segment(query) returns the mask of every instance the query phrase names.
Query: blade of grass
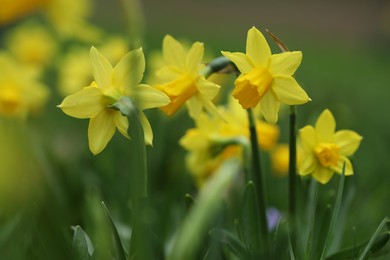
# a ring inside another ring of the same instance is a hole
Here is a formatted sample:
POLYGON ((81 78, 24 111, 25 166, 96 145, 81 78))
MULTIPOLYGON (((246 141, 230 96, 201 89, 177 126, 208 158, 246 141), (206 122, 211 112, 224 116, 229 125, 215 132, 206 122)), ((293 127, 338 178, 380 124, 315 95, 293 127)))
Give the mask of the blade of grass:
POLYGON ((235 160, 228 160, 214 174, 209 181, 200 192, 197 202, 192 208, 177 231, 173 243, 172 250, 169 254, 169 259, 174 260, 181 260, 183 259, 190 260, 195 258, 198 249, 202 241, 201 239, 206 235, 208 230, 210 227, 210 223, 218 212, 221 207, 224 194, 230 185, 234 177, 239 170, 240 166, 239 162, 235 160))
POLYGON ((124 248, 122 243, 118 232, 115 224, 113 220, 109 211, 104 202, 102 202, 103 207, 105 210, 107 217, 109 220, 111 225, 115 243, 118 255, 118 259, 123 260, 127 260, 127 257, 128 255, 124 248))
POLYGON ((345 179, 345 164, 344 162, 343 169, 341 175, 340 181, 339 182, 337 194, 332 216, 330 222, 329 226, 324 245, 320 259, 324 259, 326 256, 327 251, 328 247, 332 240, 334 236, 334 226, 336 221, 339 214, 340 209, 341 205, 345 179))
POLYGON ((362 254, 360 255, 359 260, 367 259, 374 243, 379 235, 381 231, 389 221, 389 218, 387 217, 385 217, 379 225, 369 241, 364 250, 362 254))

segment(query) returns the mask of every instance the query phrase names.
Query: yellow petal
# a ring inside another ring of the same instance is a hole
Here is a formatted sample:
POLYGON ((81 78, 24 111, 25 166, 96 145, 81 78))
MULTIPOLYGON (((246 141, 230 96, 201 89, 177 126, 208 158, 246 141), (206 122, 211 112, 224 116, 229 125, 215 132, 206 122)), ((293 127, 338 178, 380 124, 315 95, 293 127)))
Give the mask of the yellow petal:
POLYGON ((198 74, 199 68, 199 64, 200 66, 203 57, 204 51, 204 44, 199 42, 195 42, 192 46, 187 55, 186 60, 186 66, 187 70, 189 73, 198 74))
POLYGON ((275 124, 276 123, 278 119, 278 115, 280 104, 278 100, 274 97, 272 92, 268 91, 263 97, 260 101, 260 110, 264 117, 267 122, 275 124))
POLYGON ((299 165, 299 174, 304 176, 314 172, 317 168, 318 166, 319 168, 318 163, 316 159, 312 153, 305 153, 303 158, 299 165))
POLYGON ((246 53, 248 56, 253 62, 256 67, 261 66, 265 67, 268 61, 271 56, 271 51, 269 46, 266 40, 263 35, 259 30, 254 27, 253 27, 248 31, 246 49, 246 53))
POLYGON ((222 55, 229 59, 232 62, 237 66, 238 70, 242 73, 247 73, 253 69, 255 67, 254 66, 245 53, 235 52, 233 53, 225 51, 221 51, 222 55))
POLYGON ((299 130, 299 134, 302 146, 303 151, 306 153, 312 153, 313 150, 317 144, 316 133, 313 127, 309 125, 304 127, 299 130))
POLYGON ((184 50, 181 44, 171 36, 170 35, 166 35, 163 40, 163 56, 165 61, 168 65, 177 67, 182 68, 184 68, 186 59, 186 55, 184 50))
POLYGON ((96 87, 86 87, 81 90, 71 95, 66 97, 58 107, 62 109, 64 113, 70 116, 77 118, 92 118, 96 116, 99 112, 103 110, 105 106, 103 102, 101 90, 96 87))
POLYGON ((361 142, 362 138, 362 136, 361 136, 355 132, 350 130, 340 130, 335 133, 334 138, 335 143, 339 146, 340 150, 340 154, 346 156, 350 156, 355 153, 355 152, 358 148, 361 142))
POLYGON ((148 85, 144 84, 141 84, 135 88, 134 89, 134 98, 136 98, 138 107, 141 110, 158 107, 161 107, 169 104, 170 100, 168 96, 159 90, 148 85))
POLYGON ((315 126, 315 130, 317 134, 318 142, 333 143, 334 141, 334 136, 336 125, 335 119, 334 118, 331 112, 327 109, 325 109, 320 115, 316 122, 315 126))
POLYGON ((341 174, 343 169, 344 161, 345 163, 345 176, 348 176, 353 175, 353 167, 351 162, 347 157, 343 156, 341 156, 337 163, 337 166, 333 167, 332 166, 332 170, 338 173, 339 174, 341 174))
POLYGON ((139 119, 143 129, 144 133, 145 144, 147 145, 151 145, 152 147, 153 139, 153 134, 151 126, 147 118, 143 112, 140 112, 139 115, 139 119))
POLYGON ((104 109, 95 117, 90 120, 88 129, 88 133, 89 147, 92 153, 95 155, 101 152, 106 146, 111 139, 115 132, 114 113, 118 111, 104 109))
POLYGON ((210 81, 205 79, 204 77, 200 77, 196 83, 198 91, 205 97, 203 98, 210 100, 214 98, 218 93, 220 89, 220 86, 210 81))
POLYGON ((128 133, 128 129, 129 125, 128 119, 127 117, 122 115, 119 111, 117 111, 114 116, 114 120, 115 124, 116 127, 121 134, 127 138, 130 139, 130 137, 128 133))
POLYGON ((286 52, 272 55, 270 59, 270 64, 268 68, 270 70, 271 74, 276 76, 280 75, 285 76, 289 76, 293 75, 300 64, 302 59, 302 52, 298 51, 294 51, 292 52, 286 52))
POLYGON ((90 52, 90 57, 92 65, 93 73, 94 78, 99 88, 111 87, 112 83, 112 76, 113 68, 109 61, 94 47, 91 47, 90 52))
POLYGON ((115 87, 121 87, 129 89, 139 84, 142 80, 145 68, 145 60, 142 48, 140 48, 129 52, 122 58, 114 68, 112 81, 115 87))
POLYGON ((306 92, 301 88, 294 78, 289 76, 290 77, 275 77, 272 86, 272 88, 275 93, 281 102, 290 105, 295 105, 302 104, 306 103, 311 100, 308 96, 306 92))
POLYGON ((175 67, 166 66, 156 71, 156 75, 160 81, 157 82, 161 83, 171 81, 172 81, 181 76, 182 74, 182 72, 175 67))
POLYGON ((189 129, 185 134, 179 141, 180 145, 189 151, 197 151, 205 149, 209 146, 210 142, 205 136, 201 134, 201 132, 197 129, 189 129))
POLYGON ((186 101, 186 105, 188 109, 189 114, 191 118, 195 119, 201 114, 203 107, 202 103, 201 102, 198 97, 198 95, 196 95, 186 101))
POLYGON ((317 168, 313 173, 312 175, 313 177, 314 178, 322 184, 324 184, 328 183, 331 178, 332 178, 333 174, 334 174, 332 170, 327 168, 321 167, 317 167, 317 168))

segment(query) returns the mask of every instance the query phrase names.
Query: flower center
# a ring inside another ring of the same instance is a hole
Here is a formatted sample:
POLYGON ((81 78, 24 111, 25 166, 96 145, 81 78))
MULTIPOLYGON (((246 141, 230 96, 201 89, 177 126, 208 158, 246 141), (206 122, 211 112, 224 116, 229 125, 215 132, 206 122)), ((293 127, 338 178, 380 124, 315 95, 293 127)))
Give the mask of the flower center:
POLYGON ((195 82, 193 78, 185 74, 170 82, 161 85, 157 85, 156 88, 166 94, 170 99, 171 103, 161 108, 167 115, 171 115, 177 111, 185 102, 196 94, 198 90, 197 89, 195 82))
POLYGON ((340 149, 337 145, 333 144, 325 143, 320 143, 315 147, 314 152, 321 165, 325 167, 333 166, 337 166, 337 163, 340 157, 339 151, 340 149))
POLYGON ((0 94, 0 113, 4 115, 12 115, 16 113, 21 107, 21 94, 18 90, 18 89, 12 86, 6 86, 1 89, 0 94))
POLYGON ((233 92, 233 96, 237 99, 244 109, 252 108, 256 106, 260 102, 261 98, 265 95, 272 86, 273 78, 272 76, 266 68, 255 68, 246 74, 240 75, 235 82, 235 88, 233 92))

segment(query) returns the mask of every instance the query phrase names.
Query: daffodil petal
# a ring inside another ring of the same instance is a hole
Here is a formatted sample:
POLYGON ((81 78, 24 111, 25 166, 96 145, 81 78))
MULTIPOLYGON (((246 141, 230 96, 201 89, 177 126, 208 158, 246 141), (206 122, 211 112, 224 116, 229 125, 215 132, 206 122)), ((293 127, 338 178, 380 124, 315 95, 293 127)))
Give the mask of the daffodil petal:
POLYGON ((196 119, 201 113, 202 112, 203 106, 200 100, 199 101, 197 94, 186 101, 186 105, 188 109, 189 114, 191 118, 196 119))
POLYGON ((126 54, 118 63, 114 68, 112 81, 115 86, 119 87, 123 87, 131 91, 131 89, 140 83, 143 77, 144 72, 145 68, 145 60, 142 48, 141 48, 130 51, 126 54))
POLYGON ((263 97, 260 101, 260 109, 266 121, 274 124, 276 123, 278 119, 278 115, 280 104, 278 100, 274 97, 271 91, 268 91, 263 97))
POLYGON ((192 46, 187 55, 186 60, 186 67, 188 71, 188 72, 196 74, 197 72, 198 74, 199 66, 201 63, 203 57, 204 51, 204 44, 199 42, 195 42, 192 46))
POLYGON ((181 71, 176 68, 177 67, 166 66, 156 71, 156 75, 161 82, 158 83, 161 83, 171 81, 181 76, 182 75, 181 71))
POLYGON ((168 65, 177 67, 182 68, 184 68, 186 59, 186 55, 184 50, 181 44, 171 36, 170 35, 166 35, 163 40, 163 56, 165 61, 168 65))
POLYGON ((342 172, 344 164, 345 162, 345 176, 348 176, 353 175, 353 167, 351 162, 347 157, 343 156, 341 156, 337 163, 337 166, 333 167, 332 166, 332 171, 333 170, 339 174, 342 174, 342 172))
POLYGON ((180 145, 187 150, 192 151, 198 151, 207 148, 209 144, 209 140, 203 135, 202 135, 200 131, 196 129, 189 129, 185 134, 179 141, 180 145))
POLYGON ((66 97, 58 107, 61 108, 64 113, 70 116, 77 118, 91 118, 95 117, 98 113, 104 109, 104 104, 102 101, 102 94, 100 89, 96 87, 86 87, 81 90, 73 94, 66 97))
POLYGON ((316 159, 312 153, 305 153, 304 156, 303 160, 300 162, 299 167, 299 174, 304 176, 314 172, 318 166, 318 163, 316 159))
POLYGON ((313 177, 314 178, 322 184, 325 184, 329 182, 329 181, 332 177, 334 173, 331 169, 326 168, 322 167, 317 167, 317 168, 313 173, 312 175, 313 177))
POLYGON ((308 96, 306 92, 301 88, 294 78, 289 76, 290 77, 275 77, 272 86, 272 88, 275 93, 281 102, 290 105, 295 105, 302 104, 306 103, 311 100, 308 96))
POLYGON ((315 130, 317 134, 318 142, 334 143, 334 136, 335 132, 336 124, 335 120, 331 112, 327 109, 325 109, 320 115, 317 120, 315 126, 315 130))
POLYGON ((301 62, 302 58, 302 52, 298 51, 295 51, 291 52, 285 52, 277 54, 272 55, 270 59, 270 63, 268 68, 272 75, 276 75, 289 76, 293 75, 299 66, 301 62))
POLYGON ((300 129, 299 132, 300 139, 302 146, 303 151, 306 153, 311 153, 317 144, 316 134, 315 130, 312 126, 308 125, 300 129))
POLYGON ((247 36, 246 53, 249 57, 254 63, 255 66, 266 66, 266 65, 268 61, 271 56, 271 51, 269 46, 265 38, 261 32, 256 28, 252 27, 248 32, 247 36))
POLYGON ((99 153, 106 147, 108 143, 111 139, 115 132, 115 125, 113 112, 114 113, 118 111, 111 111, 108 109, 104 109, 95 117, 90 120, 88 129, 88 133, 89 147, 92 153, 95 155, 99 153))
POLYGON ((158 107, 161 107, 169 104, 170 100, 168 96, 159 90, 148 85, 144 84, 139 84, 134 90, 134 98, 137 100, 140 111, 141 110, 158 107))
POLYGON ((130 137, 128 133, 128 129, 129 125, 128 119, 127 117, 122 115, 119 111, 117 111, 114 116, 114 120, 115 124, 116 127, 121 134, 127 138, 130 139, 130 137))
POLYGON ((220 86, 208 80, 203 77, 200 77, 198 80, 196 85, 197 85, 198 90, 204 97, 206 99, 210 100, 214 98, 218 93, 220 89, 220 86))
POLYGON ((339 153, 345 156, 350 156, 355 153, 355 152, 358 148, 361 142, 362 138, 362 136, 361 136, 355 132, 350 130, 340 130, 335 133, 334 138, 335 144, 337 144, 340 149, 339 153))
POLYGON ((152 146, 153 140, 153 134, 151 126, 147 118, 143 112, 140 112, 139 115, 139 119, 143 129, 144 133, 145 144, 148 145, 152 146))
POLYGON ((90 57, 92 65, 93 75, 96 82, 99 88, 101 88, 110 87, 112 83, 112 76, 113 68, 109 61, 94 47, 91 47, 90 52, 90 57))
POLYGON ((252 70, 254 66, 245 53, 235 52, 233 53, 225 51, 221 51, 222 55, 229 59, 232 62, 237 66, 238 70, 242 73, 247 73, 252 70))

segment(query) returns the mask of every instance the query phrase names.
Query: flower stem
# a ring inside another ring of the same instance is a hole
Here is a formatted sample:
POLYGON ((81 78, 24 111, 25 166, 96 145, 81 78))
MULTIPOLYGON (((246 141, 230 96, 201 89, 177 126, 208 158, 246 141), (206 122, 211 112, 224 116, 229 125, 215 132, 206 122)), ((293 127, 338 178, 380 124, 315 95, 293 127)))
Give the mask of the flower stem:
POLYGON ((295 232, 296 224, 295 226, 296 204, 296 177, 297 159, 296 136, 296 108, 292 105, 290 108, 290 113, 289 146, 289 189, 288 208, 291 236, 293 250, 295 247, 295 232))
POLYGON ((252 109, 247 109, 247 111, 249 122, 250 138, 252 154, 252 162, 251 181, 252 179, 255 186, 258 207, 260 216, 260 223, 259 221, 261 236, 261 241, 264 241, 266 249, 268 250, 268 233, 266 213, 265 193, 263 183, 263 179, 261 167, 261 163, 260 152, 258 142, 258 138, 256 129, 256 125, 254 115, 252 109))

